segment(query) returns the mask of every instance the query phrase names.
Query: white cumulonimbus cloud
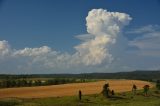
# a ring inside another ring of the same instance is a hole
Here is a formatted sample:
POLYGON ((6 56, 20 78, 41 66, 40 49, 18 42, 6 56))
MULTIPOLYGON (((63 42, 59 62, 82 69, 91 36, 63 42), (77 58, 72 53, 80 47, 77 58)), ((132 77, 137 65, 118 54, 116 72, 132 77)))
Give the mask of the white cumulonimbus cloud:
POLYGON ((57 51, 53 50, 49 47, 48 46, 44 46, 37 48, 25 48, 20 50, 12 49, 6 40, 0 41, 0 62, 3 63, 7 61, 14 60, 16 60, 16 64, 14 64, 14 70, 33 70, 31 71, 45 69, 51 70, 55 69, 64 70, 67 68, 80 67, 86 67, 100 64, 104 62, 110 62, 113 60, 113 56, 109 53, 108 47, 116 42, 116 37, 120 34, 122 29, 125 25, 129 24, 129 22, 132 18, 127 14, 126 13, 112 12, 102 9, 92 9, 88 14, 86 18, 86 25, 88 34, 83 34, 76 37, 83 41, 82 42, 82 43, 74 47, 77 51, 73 54, 65 53, 61 53, 57 51))

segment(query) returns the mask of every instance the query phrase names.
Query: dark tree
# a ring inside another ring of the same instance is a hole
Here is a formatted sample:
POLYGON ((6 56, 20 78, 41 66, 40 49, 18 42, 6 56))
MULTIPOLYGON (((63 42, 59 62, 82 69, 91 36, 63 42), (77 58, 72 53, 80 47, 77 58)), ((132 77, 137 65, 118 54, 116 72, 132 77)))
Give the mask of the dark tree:
POLYGON ((135 95, 136 94, 137 86, 134 84, 133 83, 132 90, 133 94, 135 95))
POLYGON ((115 95, 115 93, 113 89, 111 92, 112 95, 115 95))
POLYGON ((144 95, 147 96, 148 96, 149 87, 151 86, 148 85, 146 85, 142 88, 144 88, 144 95))
POLYGON ((108 97, 109 97, 109 91, 110 93, 109 84, 108 83, 104 85, 103 88, 102 92, 103 96, 108 97))
POLYGON ((157 80, 156 85, 156 87, 159 91, 160 89, 160 80, 157 80))
POLYGON ((80 89, 79 91, 79 100, 83 99, 82 98, 82 93, 80 89))

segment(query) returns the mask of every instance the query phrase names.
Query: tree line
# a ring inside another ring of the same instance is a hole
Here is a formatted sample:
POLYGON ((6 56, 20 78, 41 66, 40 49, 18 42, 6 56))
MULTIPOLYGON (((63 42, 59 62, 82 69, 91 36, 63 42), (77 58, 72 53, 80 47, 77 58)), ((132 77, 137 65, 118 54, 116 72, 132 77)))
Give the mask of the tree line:
POLYGON ((39 86, 54 85, 64 84, 69 83, 75 83, 75 82, 77 83, 82 82, 86 82, 86 80, 82 79, 84 80, 79 80, 72 78, 57 78, 55 79, 41 80, 37 80, 23 79, 9 79, 1 80, 0 83, 0 88, 5 88, 20 87, 24 87, 39 86))
POLYGON ((109 73, 90 73, 74 74, 34 74, 26 75, 28 74, 24 75, 14 75, 0 74, 0 79, 13 79, 30 78, 71 78, 88 79, 129 79, 144 80, 151 81, 155 82, 156 80, 160 80, 160 70, 154 71, 149 71, 141 70, 141 71, 125 72, 109 73))

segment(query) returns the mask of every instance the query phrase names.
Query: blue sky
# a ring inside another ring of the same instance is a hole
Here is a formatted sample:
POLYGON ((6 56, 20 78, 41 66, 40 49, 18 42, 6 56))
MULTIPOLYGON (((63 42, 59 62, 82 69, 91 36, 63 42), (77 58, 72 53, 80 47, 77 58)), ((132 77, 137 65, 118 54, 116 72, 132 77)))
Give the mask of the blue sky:
MULTIPOLYGON (((112 55, 113 59, 110 63, 106 62, 108 58, 105 59, 101 62, 84 65, 72 66, 68 66, 62 69, 58 66, 52 67, 56 64, 58 64, 57 60, 53 59, 53 65, 49 68, 45 66, 40 68, 35 68, 40 66, 36 64, 44 64, 40 61, 33 63, 38 66, 27 66, 31 60, 26 57, 18 57, 18 62, 13 64, 14 58, 6 58, 3 53, 1 61, 0 69, 0 73, 66 73, 70 73, 93 72, 104 72, 127 71, 131 71, 137 69, 160 69, 158 62, 160 62, 160 55, 158 55, 160 51, 159 44, 160 20, 160 1, 158 0, 96 0, 30 0, 0 0, 0 41, 2 41, 3 47, 8 47, 3 44, 9 45, 9 49, 6 50, 13 52, 23 50, 26 48, 30 48, 33 53, 32 49, 36 48, 40 48, 44 46, 48 47, 53 51, 60 53, 60 55, 66 54, 72 57, 75 52, 80 50, 73 48, 78 45, 82 44, 82 41, 76 38, 77 35, 81 35, 88 34, 86 23, 86 17, 88 16, 88 12, 94 9, 99 9, 101 8, 110 12, 118 12, 128 14, 132 19, 128 25, 126 25, 122 31, 123 38, 121 37, 119 41, 111 46, 107 50, 107 54, 112 55), (119 69, 113 68, 117 66, 122 68, 119 69), (120 62, 118 62, 119 58, 123 57, 120 62), (136 59, 141 62, 137 64, 136 59), (142 46, 143 44, 148 46, 146 47, 142 46), (43 72, 40 69, 47 70, 43 72), (24 66, 30 67, 26 69, 24 66), (148 64, 152 66, 148 67, 148 64), (149 45, 154 45, 150 47, 149 45), (76 66, 76 71, 74 71, 76 66), (7 67, 11 66, 11 68, 7 67), (151 42, 150 44, 147 43, 151 42)), ((1 49, 1 53, 5 48, 1 49)), ((45 47, 41 50, 46 49, 45 47)), ((48 52, 50 52, 47 47, 48 52)), ((63 56, 67 58, 69 57, 63 56)))

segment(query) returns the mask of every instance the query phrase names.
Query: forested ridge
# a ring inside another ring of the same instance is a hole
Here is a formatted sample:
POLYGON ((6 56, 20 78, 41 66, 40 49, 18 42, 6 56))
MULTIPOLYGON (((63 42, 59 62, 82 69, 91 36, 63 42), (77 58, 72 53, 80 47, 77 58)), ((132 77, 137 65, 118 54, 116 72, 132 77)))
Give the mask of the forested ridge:
POLYGON ((129 79, 146 80, 151 80, 160 79, 160 71, 133 71, 131 72, 125 72, 109 73, 89 73, 73 74, 30 74, 18 75, 4 74, 0 74, 0 79, 13 79, 30 78, 75 78, 92 79, 129 79))

